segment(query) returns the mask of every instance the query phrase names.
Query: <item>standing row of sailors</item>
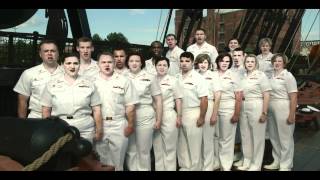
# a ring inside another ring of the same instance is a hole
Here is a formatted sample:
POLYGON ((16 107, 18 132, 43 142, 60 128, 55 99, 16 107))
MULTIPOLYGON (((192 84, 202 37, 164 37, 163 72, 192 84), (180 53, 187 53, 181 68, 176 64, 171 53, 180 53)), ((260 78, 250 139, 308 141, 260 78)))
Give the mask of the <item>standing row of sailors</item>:
POLYGON ((268 133, 273 146, 273 163, 263 168, 270 169, 291 170, 293 166, 294 143, 293 136, 297 98, 297 84, 292 74, 285 69, 288 59, 284 54, 271 54, 271 41, 267 38, 260 41, 261 55, 245 55, 244 51, 236 45, 235 39, 230 41, 230 53, 218 53, 215 47, 207 43, 204 29, 197 29, 195 36, 196 43, 188 47, 186 52, 179 48, 174 34, 167 35, 166 39, 169 49, 165 57, 161 56, 162 44, 156 41, 151 44, 153 55, 151 59, 146 60, 137 52, 126 55, 124 49, 115 49, 113 53, 103 52, 98 55, 97 62, 91 59, 93 48, 91 39, 85 37, 78 39, 77 47, 80 57, 75 53, 64 55, 62 66, 58 65, 59 54, 56 42, 48 40, 41 41, 39 53, 43 63, 24 71, 13 90, 18 93, 18 116, 22 118, 45 118, 51 116, 57 116, 79 129, 81 136, 92 142, 103 164, 114 166, 117 171, 124 170, 124 163, 129 170, 137 171, 144 170, 151 170, 151 156, 150 151, 153 146, 155 159, 155 169, 160 171, 169 170, 200 170, 211 171, 219 169, 226 171, 231 170, 234 158, 234 149, 237 123, 240 123, 243 158, 237 169, 258 171, 262 169, 266 126, 268 126, 268 133), (28 108, 30 112, 27 116, 28 108))

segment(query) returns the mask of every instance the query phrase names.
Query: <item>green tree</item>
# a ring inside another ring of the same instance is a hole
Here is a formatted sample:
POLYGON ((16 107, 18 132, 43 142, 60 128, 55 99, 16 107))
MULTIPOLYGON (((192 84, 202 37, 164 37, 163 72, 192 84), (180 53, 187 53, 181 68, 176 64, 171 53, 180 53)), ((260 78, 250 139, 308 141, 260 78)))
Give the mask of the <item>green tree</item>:
POLYGON ((129 43, 127 38, 121 33, 111 32, 113 33, 109 33, 107 36, 107 39, 106 39, 109 43, 114 44, 119 44, 128 45, 129 43))
POLYGON ((95 33, 92 38, 93 41, 103 41, 101 37, 96 33, 95 33))

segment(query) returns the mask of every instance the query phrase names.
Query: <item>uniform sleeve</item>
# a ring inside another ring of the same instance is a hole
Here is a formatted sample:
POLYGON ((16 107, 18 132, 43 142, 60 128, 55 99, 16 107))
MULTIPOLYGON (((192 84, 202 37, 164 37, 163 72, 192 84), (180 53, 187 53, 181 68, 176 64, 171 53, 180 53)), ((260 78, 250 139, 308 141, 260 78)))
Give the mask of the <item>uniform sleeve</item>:
POLYGON ((158 81, 155 77, 154 75, 151 80, 151 95, 153 96, 160 95, 161 93, 161 91, 160 86, 158 81))
POLYGON ((262 77, 260 82, 260 86, 261 92, 263 92, 272 90, 269 79, 267 77, 264 73, 262 73, 262 77))
POLYGON ((174 99, 182 98, 183 96, 182 88, 182 84, 179 82, 177 78, 174 78, 173 87, 173 91, 174 99))
POLYGON ((18 93, 28 97, 31 95, 31 86, 32 78, 30 74, 26 71, 24 71, 20 77, 13 90, 18 93))
POLYGON ((93 92, 90 98, 90 104, 91 108, 93 106, 100 105, 101 103, 101 99, 98 92, 97 88, 95 84, 91 85, 93 86, 93 92))
POLYGON ((286 88, 288 93, 297 92, 298 92, 297 88, 297 84, 296 80, 293 75, 292 75, 289 71, 286 77, 286 88))
POLYGON ((47 83, 42 94, 41 93, 41 97, 40 104, 43 106, 48 107, 52 107, 52 96, 49 90, 50 84, 51 83, 47 83))
POLYGON ((136 104, 140 103, 139 102, 139 98, 137 92, 137 91, 134 86, 132 82, 133 81, 127 80, 126 82, 125 89, 125 93, 124 97, 125 103, 126 106, 136 104))
POLYGON ((201 76, 199 74, 198 78, 198 82, 194 82, 197 83, 197 91, 199 99, 201 97, 208 96, 209 93, 208 90, 207 84, 205 83, 205 79, 201 76))

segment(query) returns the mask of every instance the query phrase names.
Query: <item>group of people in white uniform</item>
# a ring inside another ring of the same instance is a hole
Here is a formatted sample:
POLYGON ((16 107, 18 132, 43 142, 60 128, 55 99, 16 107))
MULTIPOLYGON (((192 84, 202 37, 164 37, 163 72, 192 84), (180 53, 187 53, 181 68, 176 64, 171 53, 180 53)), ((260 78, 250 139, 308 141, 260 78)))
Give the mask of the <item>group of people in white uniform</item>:
POLYGON ((273 146, 273 163, 263 167, 267 169, 292 170, 293 165, 294 144, 293 137, 297 96, 297 84, 292 74, 285 69, 288 59, 283 53, 273 55, 270 51, 272 43, 268 37, 260 41, 261 54, 257 56, 250 54, 246 55, 233 38, 229 52, 218 54, 215 47, 207 43, 204 29, 197 29, 195 35, 196 42, 187 48, 186 52, 177 46, 177 40, 175 34, 167 34, 166 39, 169 49, 165 56, 161 56, 163 48, 161 42, 155 41, 151 44, 152 58, 147 60, 138 52, 127 53, 123 48, 114 49, 113 53, 107 52, 100 53, 95 62, 91 57, 94 47, 90 38, 83 37, 78 39, 76 49, 78 53, 65 54, 60 67, 58 63, 59 55, 57 44, 50 40, 41 41, 39 52, 42 63, 23 72, 14 89, 18 94, 18 118, 46 118, 50 116, 56 116, 79 129, 81 136, 92 143, 95 151, 99 154, 101 163, 107 166, 113 166, 116 171, 123 171, 125 166, 129 171, 151 171, 151 149, 153 148, 156 171, 174 171, 178 169, 182 171, 211 171, 219 169, 225 171, 231 170, 234 160, 234 149, 237 123, 240 124, 243 157, 238 163, 238 170, 260 171, 262 167, 266 127, 273 146))

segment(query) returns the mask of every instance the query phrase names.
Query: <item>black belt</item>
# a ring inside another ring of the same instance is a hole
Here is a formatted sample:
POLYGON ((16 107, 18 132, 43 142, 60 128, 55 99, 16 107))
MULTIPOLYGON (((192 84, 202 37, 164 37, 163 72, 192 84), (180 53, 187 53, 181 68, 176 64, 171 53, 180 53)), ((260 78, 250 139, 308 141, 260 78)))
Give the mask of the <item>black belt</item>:
POLYGON ((67 116, 67 119, 73 119, 73 116, 69 116, 71 115, 67 116))
POLYGON ((105 121, 106 120, 112 120, 114 118, 110 117, 106 117, 105 121))

